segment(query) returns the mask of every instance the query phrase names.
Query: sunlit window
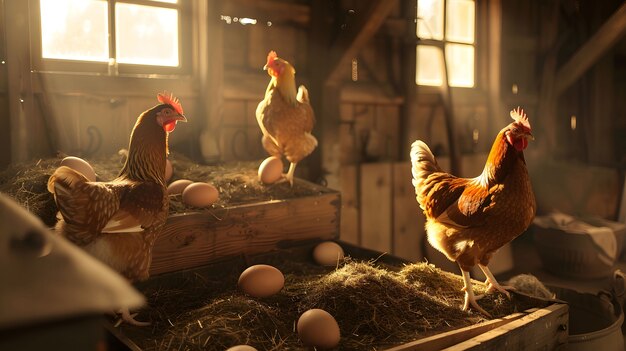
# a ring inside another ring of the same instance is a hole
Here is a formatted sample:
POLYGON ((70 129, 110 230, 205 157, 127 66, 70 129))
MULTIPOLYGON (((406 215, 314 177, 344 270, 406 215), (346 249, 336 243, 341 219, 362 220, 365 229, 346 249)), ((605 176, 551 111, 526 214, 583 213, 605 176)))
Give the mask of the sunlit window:
POLYGON ((42 53, 43 58, 95 61, 107 62, 109 58, 108 31, 108 14, 106 1, 90 0, 41 0, 42 53))
POLYGON ((423 85, 440 86, 444 83, 444 55, 447 66, 449 86, 460 87, 473 87, 475 83, 475 0, 417 0, 417 19, 416 34, 418 38, 416 65, 416 84, 423 85))
POLYGON ((40 0, 41 28, 41 56, 45 59, 83 61, 155 66, 176 67, 180 66, 179 41, 180 34, 179 7, 177 0, 154 0, 148 1, 118 0, 40 0), (108 23, 113 17, 115 23, 108 23), (114 33, 109 32, 114 28, 114 33))
POLYGON ((116 12, 117 62, 124 63, 169 66, 178 66, 179 62, 178 53, 178 34, 176 30, 178 26, 178 11, 175 9, 159 8, 147 6, 123 3, 117 3, 115 7, 116 12))

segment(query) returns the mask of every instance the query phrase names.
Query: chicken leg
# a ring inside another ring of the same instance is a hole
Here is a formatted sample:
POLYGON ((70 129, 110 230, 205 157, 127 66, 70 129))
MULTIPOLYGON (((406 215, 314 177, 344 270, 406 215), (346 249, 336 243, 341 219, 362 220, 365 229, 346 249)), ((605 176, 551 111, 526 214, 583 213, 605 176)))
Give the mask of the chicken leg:
POLYGON ((483 296, 475 296, 473 290, 470 276, 469 272, 464 270, 461 268, 462 273, 464 281, 464 286, 461 290, 465 292, 465 298, 463 308, 464 312, 468 310, 470 305, 478 311, 488 317, 491 317, 491 315, 478 305, 477 300, 483 296))
POLYGON ((289 182, 292 187, 293 187, 294 176, 295 170, 297 163, 293 162, 291 162, 287 173, 285 176, 285 177, 289 182))

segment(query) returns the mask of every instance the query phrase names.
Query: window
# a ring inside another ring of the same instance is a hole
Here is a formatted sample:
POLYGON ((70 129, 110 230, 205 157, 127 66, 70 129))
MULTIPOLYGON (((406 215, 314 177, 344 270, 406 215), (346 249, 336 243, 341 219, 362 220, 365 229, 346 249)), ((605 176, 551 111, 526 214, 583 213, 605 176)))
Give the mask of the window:
POLYGON ((41 68, 46 69, 101 71, 114 69, 114 73, 121 72, 176 72, 185 64, 180 55, 185 43, 181 43, 185 29, 181 27, 182 0, 39 0, 40 35, 33 49, 39 56, 41 68))
POLYGON ((422 85, 439 86, 444 85, 444 52, 447 65, 449 85, 455 87, 474 87, 475 80, 475 0, 417 0, 417 18, 416 35, 418 39, 418 44, 416 48, 416 84, 422 85))

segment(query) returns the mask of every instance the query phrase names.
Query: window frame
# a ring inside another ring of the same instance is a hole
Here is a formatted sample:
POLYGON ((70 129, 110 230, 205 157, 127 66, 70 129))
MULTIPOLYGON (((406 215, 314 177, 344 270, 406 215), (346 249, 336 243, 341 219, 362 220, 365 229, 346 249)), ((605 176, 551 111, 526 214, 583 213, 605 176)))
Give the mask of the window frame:
MULTIPOLYGON (((446 44, 456 44, 472 46, 474 50, 474 60, 473 64, 474 82, 473 86, 469 87, 465 86, 449 86, 453 89, 466 89, 467 91, 481 89, 481 84, 479 72, 480 48, 480 29, 478 20, 481 13, 480 8, 479 0, 473 0, 474 6, 474 43, 464 43, 447 39, 446 27, 448 20, 447 10, 448 10, 448 0, 443 0, 443 39, 425 39, 418 36, 417 31, 419 24, 419 19, 415 23, 415 49, 416 53, 415 62, 415 77, 414 79, 416 87, 428 89, 439 89, 445 86, 447 81, 449 85, 449 77, 442 76, 442 85, 427 85, 417 83, 417 74, 418 72, 417 65, 419 58, 417 54, 418 46, 429 46, 438 48, 441 52, 444 64, 447 63, 445 58, 446 52, 446 44)), ((420 0, 415 0, 415 11, 417 19, 417 7, 420 0)), ((448 67, 444 67, 445 71, 441 73, 449 76, 449 71, 448 67)))
POLYGON ((126 3, 161 8, 169 8, 178 10, 178 43, 179 65, 174 67, 167 66, 121 63, 117 62, 117 72, 109 72, 109 62, 104 62, 49 58, 44 58, 42 54, 42 37, 40 0, 30 0, 31 46, 31 63, 34 70, 42 72, 52 72, 115 75, 125 76, 142 75, 187 75, 191 73, 192 59, 191 55, 192 49, 191 0, 178 0, 178 3, 171 3, 146 0, 102 0, 107 2, 108 13, 109 49, 109 57, 116 57, 115 8, 116 3, 126 3))

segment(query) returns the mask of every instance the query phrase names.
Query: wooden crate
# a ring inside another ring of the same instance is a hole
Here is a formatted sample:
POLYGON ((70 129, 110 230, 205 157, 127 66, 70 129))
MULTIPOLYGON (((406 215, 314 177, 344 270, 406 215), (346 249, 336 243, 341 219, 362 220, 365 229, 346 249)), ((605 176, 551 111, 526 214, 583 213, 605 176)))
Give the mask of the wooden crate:
POLYGON ((229 256, 260 253, 270 251, 283 241, 296 241, 310 239, 333 239, 339 237, 340 205, 341 201, 339 192, 298 179, 298 185, 309 187, 320 195, 280 200, 264 201, 230 206, 219 209, 170 215, 163 231, 155 243, 153 250, 153 259, 150 272, 153 275, 193 268, 211 263, 229 256))
MULTIPOLYGON (((566 348, 568 333, 568 305, 556 301, 542 300, 541 304, 542 308, 535 308, 478 324, 439 333, 387 349, 387 351, 474 350, 505 350, 509 351, 558 350, 566 348)), ((295 252, 299 255, 310 254, 312 247, 320 240, 308 240, 304 242, 287 242, 275 253, 246 256, 237 256, 224 259, 209 266, 161 275, 150 280, 185 281, 191 276, 203 272, 208 268, 222 272, 241 270, 249 265, 261 263, 271 264, 271 260, 287 252, 295 252)), ((347 255, 359 260, 374 260, 388 267, 400 267, 408 261, 392 255, 384 255, 377 251, 363 248, 339 241, 347 255)), ((116 338, 112 350, 143 351, 134 340, 120 329, 107 325, 107 329, 116 338)), ((525 295, 521 298, 536 299, 525 295)))
POLYGON ((555 303, 544 308, 532 309, 519 313, 512 314, 503 318, 491 320, 487 322, 435 335, 386 350, 387 351, 433 351, 440 350, 457 351, 466 350, 479 351, 498 350, 517 351, 550 350, 561 350, 566 349, 568 334, 568 305, 559 303, 555 303))

